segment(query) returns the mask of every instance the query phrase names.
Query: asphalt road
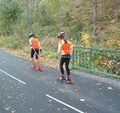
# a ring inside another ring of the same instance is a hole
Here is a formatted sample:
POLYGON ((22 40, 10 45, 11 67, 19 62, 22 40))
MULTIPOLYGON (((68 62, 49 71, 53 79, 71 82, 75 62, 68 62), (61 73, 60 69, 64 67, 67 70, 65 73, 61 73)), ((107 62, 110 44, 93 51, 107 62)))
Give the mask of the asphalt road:
POLYGON ((30 61, 14 56, 8 53, 6 53, 1 50, 0 51, 0 113, 120 113, 120 87, 117 87, 104 81, 104 82, 98 80, 92 79, 81 74, 73 74, 74 84, 75 85, 70 85, 58 82, 56 79, 60 74, 58 70, 48 67, 44 67, 44 71, 34 71, 30 69, 31 63, 30 65, 30 61))

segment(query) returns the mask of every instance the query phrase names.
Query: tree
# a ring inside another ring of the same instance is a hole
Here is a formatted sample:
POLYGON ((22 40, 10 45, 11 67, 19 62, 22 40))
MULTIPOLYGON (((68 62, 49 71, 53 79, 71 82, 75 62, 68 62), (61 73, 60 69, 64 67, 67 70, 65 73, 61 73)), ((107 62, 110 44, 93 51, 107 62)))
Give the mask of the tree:
POLYGON ((0 20, 0 26, 2 33, 3 34, 7 34, 8 35, 13 33, 13 28, 11 27, 15 25, 17 21, 20 16, 20 15, 22 12, 20 5, 16 2, 11 2, 11 1, 8 3, 4 4, 1 10, 0 11, 0 18, 1 22, 0 20))
POLYGON ((93 17, 93 34, 95 37, 97 30, 97 8, 98 0, 92 0, 93 4, 94 9, 93 7, 93 14, 94 12, 93 17))

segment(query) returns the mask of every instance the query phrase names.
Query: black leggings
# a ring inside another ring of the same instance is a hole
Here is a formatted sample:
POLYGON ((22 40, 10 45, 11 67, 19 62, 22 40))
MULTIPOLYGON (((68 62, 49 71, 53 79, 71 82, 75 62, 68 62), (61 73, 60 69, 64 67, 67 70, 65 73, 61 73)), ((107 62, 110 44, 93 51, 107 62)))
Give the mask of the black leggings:
POLYGON ((69 66, 70 58, 66 58, 62 57, 60 61, 60 70, 63 75, 64 75, 64 70, 63 66, 65 63, 66 73, 67 71, 67 76, 70 76, 70 71, 69 66))
POLYGON ((39 49, 31 49, 31 58, 33 58, 35 54, 35 57, 37 59, 38 59, 39 51, 39 49))

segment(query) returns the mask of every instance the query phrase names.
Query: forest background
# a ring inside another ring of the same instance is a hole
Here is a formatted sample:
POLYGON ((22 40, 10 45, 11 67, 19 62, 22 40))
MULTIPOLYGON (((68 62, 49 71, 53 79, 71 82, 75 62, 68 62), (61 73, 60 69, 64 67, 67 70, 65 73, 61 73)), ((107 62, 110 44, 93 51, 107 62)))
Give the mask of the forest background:
POLYGON ((21 56, 29 56, 30 47, 28 41, 28 37, 31 32, 33 32, 37 34, 40 40, 43 49, 44 55, 45 57, 43 61, 46 60, 48 64, 49 62, 53 62, 55 61, 50 61, 51 57, 54 60, 56 52, 56 46, 54 42, 57 36, 58 32, 63 31, 65 32, 68 39, 74 43, 74 45, 81 45, 86 47, 87 46, 101 48, 108 48, 114 50, 120 50, 120 0, 0 0, 0 47, 10 51, 13 52, 13 51, 21 56))

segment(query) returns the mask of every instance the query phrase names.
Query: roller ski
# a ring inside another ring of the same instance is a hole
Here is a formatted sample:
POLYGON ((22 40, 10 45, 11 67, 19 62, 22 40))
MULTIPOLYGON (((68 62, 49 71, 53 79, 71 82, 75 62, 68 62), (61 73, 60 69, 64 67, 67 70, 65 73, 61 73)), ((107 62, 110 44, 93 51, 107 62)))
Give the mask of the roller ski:
POLYGON ((33 65, 32 69, 36 71, 42 71, 41 66, 37 63, 33 65))
POLYGON ((61 76, 57 78, 57 82, 58 81, 62 83, 65 83, 66 81, 66 77, 62 76, 61 76))
POLYGON ((69 84, 73 85, 73 81, 72 81, 71 77, 67 77, 67 81, 66 79, 67 84, 69 84))
POLYGON ((61 82, 59 83, 71 84, 72 85, 73 84, 72 80, 68 77, 60 76, 62 77, 57 78, 57 81, 61 82))

